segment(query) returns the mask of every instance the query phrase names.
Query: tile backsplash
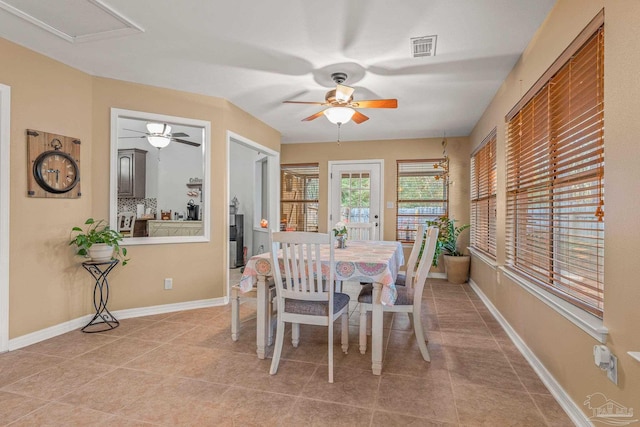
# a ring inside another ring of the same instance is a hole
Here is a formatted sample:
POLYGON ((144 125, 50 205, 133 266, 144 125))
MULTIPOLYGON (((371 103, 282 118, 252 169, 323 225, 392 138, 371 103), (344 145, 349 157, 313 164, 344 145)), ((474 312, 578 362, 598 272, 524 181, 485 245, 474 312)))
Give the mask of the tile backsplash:
POLYGON ((118 212, 136 212, 138 204, 145 204, 145 213, 146 209, 150 209, 150 214, 156 215, 157 211, 157 199, 155 198, 136 199, 132 198, 118 198, 118 212))

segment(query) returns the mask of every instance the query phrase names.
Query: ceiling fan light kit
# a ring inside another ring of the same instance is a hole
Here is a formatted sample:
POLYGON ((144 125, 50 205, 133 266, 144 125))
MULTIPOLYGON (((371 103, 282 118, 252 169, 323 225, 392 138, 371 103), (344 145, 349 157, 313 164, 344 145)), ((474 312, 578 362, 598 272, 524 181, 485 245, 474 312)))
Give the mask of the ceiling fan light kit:
POLYGON ((171 126, 167 124, 157 123, 147 123, 146 127, 149 133, 147 137, 148 142, 153 146, 157 148, 163 148, 169 145, 171 138, 171 126))
POLYGON ((347 107, 332 107, 324 111, 325 115, 330 122, 334 124, 342 124, 346 123, 351 120, 356 111, 351 108, 347 107))
POLYGON ((119 139, 127 139, 146 138, 151 145, 157 148, 163 148, 169 145, 173 141, 178 143, 200 148, 201 143, 196 141, 192 141, 181 139, 185 137, 190 137, 187 133, 181 132, 176 132, 172 133, 172 127, 168 124, 164 123, 150 122, 146 124, 146 132, 135 129, 130 129, 124 128, 121 130, 125 131, 138 133, 144 135, 136 136, 118 136, 119 139))
POLYGON ((149 143, 153 146, 157 148, 163 148, 169 145, 170 141, 171 141, 170 137, 162 136, 155 136, 151 135, 146 137, 149 143))
POLYGON ((357 124, 367 121, 370 118, 355 109, 364 108, 397 108, 397 99, 383 99, 354 101, 353 96, 355 89, 342 84, 347 78, 347 74, 339 72, 331 75, 332 80, 336 83, 336 88, 331 90, 326 93, 324 102, 294 101, 284 101, 284 103, 291 103, 326 106, 326 109, 301 120, 308 121, 314 120, 324 114, 331 123, 340 125, 352 120, 357 124))

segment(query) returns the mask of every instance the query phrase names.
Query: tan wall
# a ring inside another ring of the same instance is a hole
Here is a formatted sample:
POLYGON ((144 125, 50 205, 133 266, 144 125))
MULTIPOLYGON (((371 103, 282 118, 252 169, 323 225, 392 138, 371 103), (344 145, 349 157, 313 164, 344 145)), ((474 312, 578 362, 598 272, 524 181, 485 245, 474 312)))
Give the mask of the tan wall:
POLYGON ((605 6, 605 152, 606 168, 605 191, 605 305, 604 324, 609 330, 608 346, 618 358, 619 386, 614 385, 606 378, 606 374, 594 365, 592 351, 595 340, 504 276, 496 277, 496 273, 480 260, 473 257, 471 276, 525 342, 573 399, 577 406, 585 410, 584 401, 589 394, 599 392, 627 407, 640 408, 640 364, 627 355, 626 351, 640 351, 640 334, 637 327, 640 323, 640 286, 636 283, 640 273, 640 265, 635 261, 640 239, 640 223, 637 213, 640 209, 639 185, 640 173, 637 163, 640 156, 640 123, 636 118, 640 112, 640 86, 637 75, 640 65, 637 31, 640 26, 640 3, 634 0, 560 0, 556 5, 502 86, 470 136, 473 147, 477 146, 491 129, 497 125, 498 151, 498 263, 503 265, 505 258, 505 194, 504 190, 505 168, 505 115, 599 11, 605 6))
MULTIPOLYGON (((320 200, 319 205, 320 231, 326 232, 327 228, 328 161, 379 159, 384 159, 384 193, 383 197, 384 215, 383 240, 395 240, 396 203, 396 161, 411 159, 437 159, 442 157, 442 138, 424 139, 364 141, 344 141, 340 143, 316 143, 284 144, 281 148, 281 164, 300 163, 319 163, 320 175, 320 200), (385 208, 388 201, 394 202, 394 209, 385 208)), ((470 152, 468 139, 463 137, 447 137, 447 153, 450 158, 450 170, 451 178, 449 211, 451 216, 459 220, 459 224, 469 224, 469 182, 470 152)), ((468 231, 460 236, 460 245, 465 249, 468 245, 468 231)), ((407 258, 409 248, 405 248, 407 258)))
POLYGON ((87 217, 109 218, 109 179, 110 107, 120 108, 206 120, 211 122, 211 243, 129 246, 130 264, 116 269, 110 276, 111 290, 109 308, 115 310, 181 302, 224 296, 227 249, 226 232, 228 221, 226 130, 230 130, 278 151, 281 137, 278 132, 222 99, 90 76, 0 38, 0 82, 11 86, 11 192, 10 339, 73 319, 91 312, 92 282, 67 244, 71 227, 82 224, 87 217), (82 139, 81 164, 82 198, 74 200, 31 199, 27 197, 26 128, 73 136, 82 139), (165 277, 174 278, 173 290, 165 291, 162 284, 165 277))
POLYGON ((11 118, 10 267, 10 337, 15 337, 78 317, 89 312, 91 290, 70 249, 66 244, 71 227, 91 214, 93 180, 90 172, 93 146, 91 116, 92 81, 90 76, 0 38, 0 82, 11 87, 11 118), (47 199, 27 197, 27 180, 30 169, 27 161, 26 128, 75 137, 82 141, 80 161, 83 197, 77 199, 47 199))

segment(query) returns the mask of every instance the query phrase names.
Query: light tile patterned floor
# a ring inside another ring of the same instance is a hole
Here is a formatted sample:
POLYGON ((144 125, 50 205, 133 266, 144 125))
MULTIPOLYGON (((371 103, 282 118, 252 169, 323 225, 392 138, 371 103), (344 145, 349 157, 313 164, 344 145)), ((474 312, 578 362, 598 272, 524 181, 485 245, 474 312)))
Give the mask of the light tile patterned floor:
MULTIPOLYGON (((370 371, 370 347, 364 356, 357 351, 358 319, 357 303, 351 302, 349 355, 341 354, 337 332, 335 346, 335 384, 327 383, 326 329, 302 325, 300 346, 295 350, 286 339, 278 375, 269 376, 270 359, 259 361, 255 355, 255 304, 248 300, 241 305, 242 327, 239 342, 230 339, 230 307, 224 306, 123 320, 120 327, 110 332, 90 335, 76 331, 0 356, 0 425, 23 426, 55 425, 64 426, 223 425, 312 426, 565 426, 573 425, 545 387, 468 285, 453 285, 441 280, 430 280, 425 290, 423 321, 428 331, 431 364, 422 360, 406 315, 385 314, 383 375, 374 377, 370 371)), ((360 284, 344 284, 354 301, 360 284)))

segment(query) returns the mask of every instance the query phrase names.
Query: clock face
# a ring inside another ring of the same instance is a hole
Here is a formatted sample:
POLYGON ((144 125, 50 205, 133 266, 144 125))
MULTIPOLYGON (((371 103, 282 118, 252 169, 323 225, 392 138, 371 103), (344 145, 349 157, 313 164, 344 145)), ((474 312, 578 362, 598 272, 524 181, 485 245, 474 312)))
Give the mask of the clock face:
POLYGON ((33 166, 33 173, 36 181, 45 191, 58 194, 67 192, 73 189, 79 181, 79 170, 77 164, 71 156, 66 153, 55 150, 44 152, 37 157, 33 166))

